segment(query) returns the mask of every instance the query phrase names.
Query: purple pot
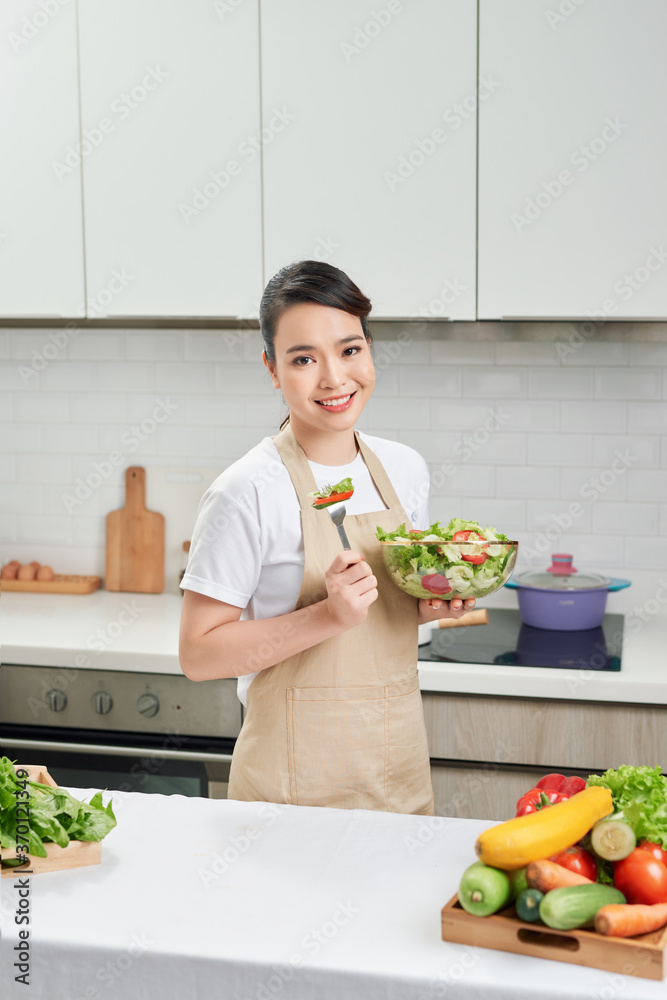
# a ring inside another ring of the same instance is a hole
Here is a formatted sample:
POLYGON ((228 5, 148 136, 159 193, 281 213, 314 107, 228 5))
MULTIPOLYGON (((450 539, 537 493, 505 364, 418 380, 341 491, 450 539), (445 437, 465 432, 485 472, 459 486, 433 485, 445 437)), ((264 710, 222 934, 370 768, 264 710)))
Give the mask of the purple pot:
POLYGON ((553 565, 546 571, 531 571, 509 581, 506 586, 517 591, 521 619, 525 624, 536 628, 561 631, 594 629, 600 626, 605 612, 608 593, 630 585, 630 581, 609 578, 590 572, 579 573, 572 565, 571 555, 558 554, 553 556, 553 565))
POLYGON ((605 613, 608 591, 607 587, 587 590, 582 589, 569 591, 558 589, 549 590, 545 588, 538 589, 531 586, 522 586, 517 582, 517 593, 521 618, 524 623, 537 628, 557 630, 584 630, 598 627, 601 623, 605 613))

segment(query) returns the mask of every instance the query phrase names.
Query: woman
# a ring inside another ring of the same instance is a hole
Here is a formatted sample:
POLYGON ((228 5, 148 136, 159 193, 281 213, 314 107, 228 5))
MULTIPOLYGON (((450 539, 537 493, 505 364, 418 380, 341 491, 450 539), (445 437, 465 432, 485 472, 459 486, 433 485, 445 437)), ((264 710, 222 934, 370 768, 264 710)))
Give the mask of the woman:
POLYGON ((391 530, 406 521, 426 528, 427 466, 421 456, 407 445, 359 434, 354 425, 372 393, 375 375, 366 320, 372 304, 344 272, 324 262, 302 261, 283 268, 268 283, 259 308, 264 360, 275 388, 281 390, 290 412, 277 437, 265 439, 218 477, 201 500, 185 577, 179 656, 184 673, 193 680, 239 677, 239 696, 248 709, 232 758, 229 798, 425 814, 434 812, 429 761, 417 672, 417 625, 443 617, 460 618, 475 601, 417 600, 398 590, 384 571, 376 526, 391 530), (346 504, 345 528, 353 550, 344 551, 329 513, 314 508, 308 494, 351 477, 355 493, 346 504))

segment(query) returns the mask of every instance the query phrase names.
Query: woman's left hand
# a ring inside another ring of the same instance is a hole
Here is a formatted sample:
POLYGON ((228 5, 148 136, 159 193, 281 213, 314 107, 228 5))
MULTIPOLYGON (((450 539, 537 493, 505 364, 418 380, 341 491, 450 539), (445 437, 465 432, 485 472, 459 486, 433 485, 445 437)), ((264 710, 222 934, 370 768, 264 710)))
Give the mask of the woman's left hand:
POLYGON ((458 598, 447 601, 435 597, 428 599, 420 599, 418 623, 423 624, 443 618, 449 618, 458 619, 476 606, 475 598, 469 598, 464 601, 458 598))

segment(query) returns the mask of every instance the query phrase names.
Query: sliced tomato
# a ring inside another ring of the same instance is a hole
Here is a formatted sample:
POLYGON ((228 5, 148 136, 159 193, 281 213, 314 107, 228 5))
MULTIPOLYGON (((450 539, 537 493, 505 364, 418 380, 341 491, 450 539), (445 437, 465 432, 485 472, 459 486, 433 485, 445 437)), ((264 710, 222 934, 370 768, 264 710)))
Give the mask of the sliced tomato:
POLYGON ((352 496, 354 491, 354 490, 337 494, 333 493, 326 497, 318 498, 313 502, 313 507, 318 508, 323 508, 348 499, 352 496))
POLYGON ((465 541, 486 541, 485 537, 476 531, 466 530, 455 532, 452 538, 452 542, 465 541))
POLYGON ((649 905, 667 902, 667 866, 657 859, 649 851, 636 847, 629 856, 614 865, 614 884, 625 896, 628 902, 632 904, 640 903, 649 905))
MULTIPOLYGON (((483 535, 475 531, 468 530, 464 530, 453 533, 452 542, 463 542, 461 541, 481 542, 485 543, 484 548, 488 547, 489 543, 486 540, 483 535)), ((485 553, 473 554, 462 554, 460 558, 474 565, 478 565, 484 563, 488 557, 485 553)))
POLYGON ((451 592, 453 588, 445 577, 440 574, 428 574, 421 578, 421 584, 424 589, 432 593, 440 595, 451 592))
POLYGON ((643 839, 639 843, 637 846, 638 848, 649 852, 652 856, 667 866, 667 851, 660 844, 643 839))
POLYGON ((416 535, 423 536, 424 532, 420 530, 414 529, 410 529, 408 533, 408 535, 412 536, 416 535))
POLYGON ((598 874, 597 864, 593 856, 589 852, 578 846, 573 846, 551 857, 551 861, 571 871, 584 876, 594 882, 597 880, 598 874))

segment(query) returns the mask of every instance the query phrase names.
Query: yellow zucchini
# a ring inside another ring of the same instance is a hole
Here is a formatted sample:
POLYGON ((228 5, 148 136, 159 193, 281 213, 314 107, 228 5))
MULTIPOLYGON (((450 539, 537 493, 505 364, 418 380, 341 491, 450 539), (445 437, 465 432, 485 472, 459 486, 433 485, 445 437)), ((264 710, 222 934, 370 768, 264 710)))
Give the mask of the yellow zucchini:
POLYGON ((589 831, 597 821, 613 812, 612 796, 609 789, 593 785, 574 795, 568 800, 527 815, 515 818, 485 830, 479 837, 475 846, 478 857, 484 864, 504 870, 513 870, 521 868, 533 861, 550 858, 555 854, 573 845, 589 831))

